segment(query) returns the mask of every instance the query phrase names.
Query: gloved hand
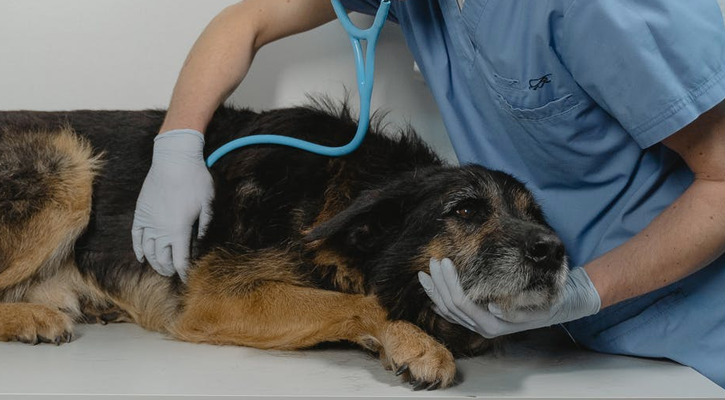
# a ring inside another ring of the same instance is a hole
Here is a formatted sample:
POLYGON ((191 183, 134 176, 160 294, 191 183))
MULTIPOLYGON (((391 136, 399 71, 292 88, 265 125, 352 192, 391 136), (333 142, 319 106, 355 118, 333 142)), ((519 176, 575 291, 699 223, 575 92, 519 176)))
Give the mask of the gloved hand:
POLYGON ((579 266, 571 270, 559 299, 549 309, 533 310, 502 310, 495 304, 491 303, 484 309, 467 298, 459 282, 455 267, 449 259, 437 260, 431 258, 430 265, 431 275, 419 271, 419 281, 437 308, 436 312, 450 322, 459 324, 489 339, 502 335, 549 326, 574 320, 597 313, 601 306, 601 299, 585 270, 579 266))
POLYGON ((147 175, 137 201, 132 231, 133 249, 139 262, 143 262, 144 257, 160 275, 169 276, 178 273, 182 280, 186 281, 186 270, 189 264, 190 242, 193 224, 198 218, 199 222, 198 237, 202 236, 211 218, 211 203, 214 193, 212 179, 203 159, 204 138, 200 132, 189 129, 180 129, 166 132, 157 136, 154 141, 153 158, 151 167, 147 175))

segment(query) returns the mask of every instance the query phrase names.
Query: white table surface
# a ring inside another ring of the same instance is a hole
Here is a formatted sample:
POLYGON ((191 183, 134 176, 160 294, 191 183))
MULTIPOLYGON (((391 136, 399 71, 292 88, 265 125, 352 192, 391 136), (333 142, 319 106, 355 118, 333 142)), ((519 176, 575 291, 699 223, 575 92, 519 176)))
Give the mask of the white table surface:
POLYGON ((159 334, 147 332, 132 324, 115 324, 107 326, 80 324, 75 342, 61 346, 0 343, 0 398, 44 399, 53 398, 152 399, 169 398, 200 399, 224 397, 245 399, 316 398, 507 398, 725 398, 725 391, 690 368, 668 362, 599 354, 576 349, 557 336, 549 337, 545 343, 533 342, 516 343, 502 355, 490 355, 456 361, 464 377, 462 384, 445 390, 414 392, 391 373, 383 369, 379 362, 361 351, 337 348, 294 352, 265 351, 248 348, 203 345, 177 342, 159 334))

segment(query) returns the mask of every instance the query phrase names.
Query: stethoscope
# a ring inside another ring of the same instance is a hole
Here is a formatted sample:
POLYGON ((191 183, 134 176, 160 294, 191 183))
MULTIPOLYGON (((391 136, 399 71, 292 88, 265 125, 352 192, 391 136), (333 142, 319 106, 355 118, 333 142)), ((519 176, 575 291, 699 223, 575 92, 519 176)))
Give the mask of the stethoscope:
POLYGON ((206 163, 209 168, 223 156, 232 151, 245 146, 257 144, 274 144, 287 146, 326 156, 337 157, 346 155, 354 151, 360 146, 369 127, 370 105, 373 87, 375 51, 378 38, 388 14, 390 6, 390 0, 382 0, 371 27, 364 30, 358 28, 350 20, 346 11, 339 0, 331 0, 334 10, 343 27, 349 35, 353 48, 355 58, 357 81, 360 100, 360 111, 357 131, 351 141, 347 145, 336 147, 325 146, 294 138, 277 135, 256 135, 239 138, 227 143, 216 150, 208 157, 206 163), (361 40, 367 40, 367 48, 364 58, 361 40))

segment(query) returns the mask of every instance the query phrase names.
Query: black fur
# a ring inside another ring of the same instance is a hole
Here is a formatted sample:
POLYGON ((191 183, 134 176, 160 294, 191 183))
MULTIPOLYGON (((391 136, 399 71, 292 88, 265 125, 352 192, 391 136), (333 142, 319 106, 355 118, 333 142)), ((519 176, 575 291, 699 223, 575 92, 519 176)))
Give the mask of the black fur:
MULTIPOLYGON (((514 204, 516 195, 529 194, 522 184, 505 174, 474 166, 454 167, 446 165, 412 132, 403 132, 394 137, 381 135, 379 123, 374 125, 359 150, 342 158, 334 159, 280 146, 262 145, 241 149, 222 158, 211 170, 215 182, 214 216, 203 240, 192 242, 194 259, 216 249, 242 254, 273 247, 288 248, 299 255, 299 270, 313 285, 330 290, 346 290, 335 283, 336 266, 315 269, 308 245, 317 241, 350 259, 364 277, 365 292, 376 295, 393 319, 404 319, 413 322, 443 342, 456 354, 473 354, 486 346, 480 337, 464 328, 447 322, 432 311, 432 304, 418 282, 417 272, 428 268, 419 264, 425 247, 454 224, 461 233, 473 235, 494 215, 506 215, 525 228, 517 237, 529 235, 525 230, 550 231, 534 201, 525 211, 505 204, 514 204), (318 217, 331 195, 342 195, 340 212, 318 224, 318 217), (449 195, 464 187, 486 194, 471 198, 462 198, 451 210, 449 195), (465 221, 455 215, 456 210, 464 206, 475 208, 477 214, 465 221), (486 196, 498 196, 505 200, 496 206, 486 200, 486 196), (343 184, 346 193, 330 193, 328 188, 343 184), (486 184, 501 189, 499 194, 489 193, 486 184)), ((164 118, 164 111, 74 111, 70 112, 0 112, 0 127, 26 131, 50 130, 69 125, 80 135, 88 138, 98 153, 103 151, 106 164, 95 184, 91 221, 86 232, 77 242, 75 252, 78 268, 111 293, 120 290, 117 284, 130 276, 139 279, 150 271, 149 266, 136 262, 131 243, 131 228, 136 200, 151 161, 153 139, 164 118)), ((333 146, 344 145, 353 137, 358 126, 344 105, 340 111, 322 101, 313 107, 300 107, 259 113, 228 108, 218 109, 206 132, 205 156, 232 139, 255 134, 281 134, 333 146)), ((175 278, 177 291, 183 291, 183 285, 175 278)), ((220 274, 235 272, 225 268, 220 274)), ((525 245, 511 242, 512 247, 525 245)))

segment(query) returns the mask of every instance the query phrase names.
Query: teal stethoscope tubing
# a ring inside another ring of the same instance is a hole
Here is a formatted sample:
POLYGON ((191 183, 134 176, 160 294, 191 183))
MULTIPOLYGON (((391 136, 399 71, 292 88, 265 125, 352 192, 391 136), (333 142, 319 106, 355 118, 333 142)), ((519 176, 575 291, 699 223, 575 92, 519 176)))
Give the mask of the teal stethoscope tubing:
POLYGON ((356 134, 347 145, 336 147, 325 146, 290 137, 275 135, 256 135, 239 138, 227 143, 212 153, 207 159, 206 163, 209 168, 223 156, 232 151, 245 146, 257 144, 275 144, 293 147, 325 156, 335 157, 347 155, 357 149, 362 142, 369 126, 370 106, 373 87, 374 73, 375 49, 379 35, 387 17, 390 6, 390 0, 382 0, 371 27, 364 30, 357 28, 350 20, 346 11, 339 0, 332 0, 332 5, 337 16, 350 38, 353 48, 355 59, 358 89, 360 98, 360 114, 356 134), (367 40, 367 47, 364 61, 361 40, 367 40))

